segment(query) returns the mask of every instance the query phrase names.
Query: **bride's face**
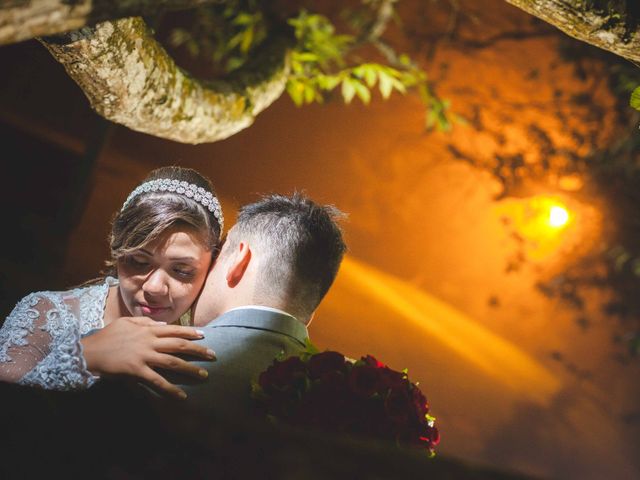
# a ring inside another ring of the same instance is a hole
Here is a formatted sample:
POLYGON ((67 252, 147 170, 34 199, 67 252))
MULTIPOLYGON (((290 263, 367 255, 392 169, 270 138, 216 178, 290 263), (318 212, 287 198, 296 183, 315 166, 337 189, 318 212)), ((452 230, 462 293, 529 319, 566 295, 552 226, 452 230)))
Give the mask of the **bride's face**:
POLYGON ((211 253, 199 239, 195 232, 183 228, 170 230, 156 240, 145 247, 119 259, 117 265, 120 295, 126 308, 132 316, 143 316, 169 323, 177 321, 189 308, 197 297, 204 283, 211 260, 211 253))

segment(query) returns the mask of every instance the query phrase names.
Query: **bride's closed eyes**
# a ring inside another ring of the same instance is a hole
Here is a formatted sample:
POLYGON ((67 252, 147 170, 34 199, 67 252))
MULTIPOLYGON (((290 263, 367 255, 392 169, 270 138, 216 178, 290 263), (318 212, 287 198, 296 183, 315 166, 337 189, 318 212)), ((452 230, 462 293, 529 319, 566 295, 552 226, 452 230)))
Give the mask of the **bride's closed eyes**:
MULTIPOLYGON (((125 262, 138 273, 145 273, 154 267, 152 257, 144 252, 125 256, 125 262)), ((181 261, 173 262, 169 265, 168 271, 183 280, 189 280, 195 277, 197 268, 187 262, 182 259, 179 260, 181 261)))
POLYGON ((126 257, 125 256, 125 261, 131 266, 135 267, 142 268, 150 266, 150 263, 146 257, 139 255, 130 255, 126 257))
POLYGON ((179 264, 174 266, 173 267, 173 271, 178 275, 187 280, 192 279, 195 275, 196 269, 185 264, 179 264))

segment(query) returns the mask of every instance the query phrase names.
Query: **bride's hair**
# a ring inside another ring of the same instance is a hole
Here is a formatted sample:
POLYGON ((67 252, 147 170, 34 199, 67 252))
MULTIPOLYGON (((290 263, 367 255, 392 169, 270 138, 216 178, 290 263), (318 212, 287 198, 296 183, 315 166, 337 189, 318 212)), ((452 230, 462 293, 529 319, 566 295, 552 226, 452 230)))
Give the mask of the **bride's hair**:
MULTIPOLYGON (((202 203, 184 194, 171 191, 152 190, 138 193, 126 202, 124 208, 116 213, 113 218, 110 236, 110 246, 111 258, 106 262, 107 268, 106 274, 115 274, 115 264, 119 258, 144 247, 158 238, 171 227, 184 226, 195 230, 202 244, 214 253, 214 257, 218 250, 221 238, 221 212, 219 217, 202 203)), ((193 169, 175 166, 156 168, 144 179, 143 183, 159 180, 169 180, 183 181, 201 188, 215 197, 215 192, 209 180, 193 169)))

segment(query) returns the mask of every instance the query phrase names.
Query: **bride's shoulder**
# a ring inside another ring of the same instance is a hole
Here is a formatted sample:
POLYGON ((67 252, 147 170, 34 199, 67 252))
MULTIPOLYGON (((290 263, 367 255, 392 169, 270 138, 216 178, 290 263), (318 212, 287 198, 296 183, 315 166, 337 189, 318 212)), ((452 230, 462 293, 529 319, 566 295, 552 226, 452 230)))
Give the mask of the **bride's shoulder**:
POLYGON ((15 328, 19 330, 30 331, 47 325, 53 321, 64 320, 70 316, 68 307, 64 300, 64 292, 48 291, 37 291, 29 294, 20 299, 4 321, 2 327, 5 332, 15 328))
POLYGON ((59 295, 66 301, 84 297, 101 298, 107 295, 109 288, 114 285, 117 285, 118 281, 114 278, 109 276, 103 278, 99 278, 70 289, 58 292, 49 292, 55 295, 59 295))
POLYGON ((31 317, 40 316, 48 316, 54 313, 76 318, 81 326, 81 330, 88 330, 101 327, 104 307, 109 288, 113 285, 117 284, 117 280, 111 277, 107 277, 96 281, 66 290, 56 291, 38 291, 28 294, 18 302, 9 317, 17 315, 22 316, 26 315, 31 317))

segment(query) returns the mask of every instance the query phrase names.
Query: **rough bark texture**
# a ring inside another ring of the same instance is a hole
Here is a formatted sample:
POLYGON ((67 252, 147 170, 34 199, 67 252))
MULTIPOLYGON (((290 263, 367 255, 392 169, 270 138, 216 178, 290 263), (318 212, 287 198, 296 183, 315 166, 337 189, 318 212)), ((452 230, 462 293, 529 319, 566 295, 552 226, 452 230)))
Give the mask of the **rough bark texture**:
POLYGON ((196 80, 180 69, 153 36, 141 18, 133 17, 110 22, 103 22, 93 28, 87 27, 59 38, 48 38, 41 41, 84 91, 94 109, 105 118, 135 130, 185 143, 201 143, 221 140, 251 125, 255 116, 279 97, 284 90, 288 71, 286 40, 275 39, 263 48, 247 66, 231 77, 206 83, 196 80))
POLYGON ((577 39, 591 44, 626 58, 636 63, 640 63, 640 19, 638 15, 638 6, 633 4, 636 0, 625 1, 549 0, 505 0, 509 3, 555 26, 567 34, 577 39))
POLYGON ((26 40, 34 37, 51 35, 78 29, 102 21, 132 16, 156 14, 159 10, 186 9, 209 3, 218 3, 223 0, 62 0, 0 0, 0 45, 26 40))

